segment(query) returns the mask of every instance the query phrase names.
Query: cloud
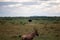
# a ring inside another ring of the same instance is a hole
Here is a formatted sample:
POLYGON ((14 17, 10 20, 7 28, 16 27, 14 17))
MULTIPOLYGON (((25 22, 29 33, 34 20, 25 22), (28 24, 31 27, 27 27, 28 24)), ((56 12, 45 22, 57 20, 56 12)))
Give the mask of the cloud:
POLYGON ((51 1, 49 0, 38 0, 41 1, 51 1))
MULTIPOLYGON (((45 16, 51 16, 52 15, 54 16, 54 15, 60 15, 60 2, 56 2, 56 1, 43 1, 43 2, 18 2, 18 3, 12 3, 10 4, 9 2, 5 4, 5 3, 3 5, 0 4, 1 6, 0 6, 0 13, 3 13, 2 15, 4 16, 4 15, 7 16, 7 15, 9 16, 10 15, 10 16, 32 16, 32 15, 40 15, 42 16, 45 15, 45 16), (3 14, 5 14, 3 15, 3 14)), ((1 16, 1 15, 0 16, 1 16)))
POLYGON ((0 0, 0 2, 32 2, 43 1, 60 1, 60 0, 0 0))
POLYGON ((9 5, 4 5, 1 7, 19 7, 23 5, 21 4, 13 4, 9 5))
POLYGON ((0 0, 0 2, 32 2, 34 0, 0 0))

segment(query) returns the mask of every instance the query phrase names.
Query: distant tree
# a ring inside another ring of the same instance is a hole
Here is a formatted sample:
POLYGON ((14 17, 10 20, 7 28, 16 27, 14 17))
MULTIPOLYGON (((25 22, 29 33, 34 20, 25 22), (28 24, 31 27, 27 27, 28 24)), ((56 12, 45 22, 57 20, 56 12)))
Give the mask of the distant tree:
POLYGON ((32 20, 30 19, 27 21, 32 22, 32 20))

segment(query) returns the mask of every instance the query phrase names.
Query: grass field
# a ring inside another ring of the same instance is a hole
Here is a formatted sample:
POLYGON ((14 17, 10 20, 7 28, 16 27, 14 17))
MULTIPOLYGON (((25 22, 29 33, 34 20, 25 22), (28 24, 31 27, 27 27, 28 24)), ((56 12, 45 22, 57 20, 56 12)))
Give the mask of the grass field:
POLYGON ((0 40, 21 40, 19 36, 20 35, 26 34, 31 32, 35 30, 33 30, 34 27, 38 30, 39 36, 34 38, 33 40, 60 40, 60 17, 46 17, 34 18, 36 17, 30 18, 26 18, 20 17, 22 18, 18 17, 14 18, 16 17, 11 18, 13 17, 0 17, 0 40), (27 21, 30 19, 32 19, 32 22, 27 21))

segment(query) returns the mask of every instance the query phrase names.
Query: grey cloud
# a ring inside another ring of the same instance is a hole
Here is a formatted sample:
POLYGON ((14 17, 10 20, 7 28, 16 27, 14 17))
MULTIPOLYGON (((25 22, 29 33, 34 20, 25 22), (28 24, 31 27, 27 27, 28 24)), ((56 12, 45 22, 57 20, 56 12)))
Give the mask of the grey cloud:
POLYGON ((51 1, 49 0, 38 0, 41 1, 51 1))
POLYGON ((10 5, 13 4, 11 5, 18 4, 29 5, 38 5, 40 3, 36 2, 0 2, 0 6, 5 5, 10 5))
POLYGON ((60 3, 48 3, 51 5, 60 5, 60 3))
POLYGON ((0 6, 5 5, 17 4, 19 2, 0 2, 0 6))
POLYGON ((39 3, 37 2, 24 2, 21 4, 26 5, 39 5, 39 3))

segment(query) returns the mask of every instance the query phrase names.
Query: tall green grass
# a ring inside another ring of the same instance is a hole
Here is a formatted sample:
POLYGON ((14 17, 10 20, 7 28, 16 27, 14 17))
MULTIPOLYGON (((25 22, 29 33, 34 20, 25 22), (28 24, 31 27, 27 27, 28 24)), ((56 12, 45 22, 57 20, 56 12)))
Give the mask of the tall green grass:
POLYGON ((32 19, 32 22, 27 21, 30 19, 28 18, 23 18, 19 19, 21 18, 14 19, 16 18, 12 19, 7 19, 9 18, 3 20, 2 18, 0 21, 0 40, 21 40, 21 37, 18 36, 21 35, 33 32, 34 30, 33 31, 34 26, 38 31, 39 35, 38 37, 34 37, 34 39, 32 40, 60 40, 60 20, 58 19, 48 19, 50 18, 46 19, 32 19))

